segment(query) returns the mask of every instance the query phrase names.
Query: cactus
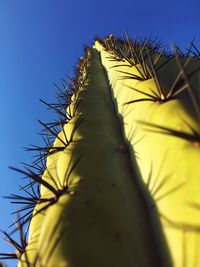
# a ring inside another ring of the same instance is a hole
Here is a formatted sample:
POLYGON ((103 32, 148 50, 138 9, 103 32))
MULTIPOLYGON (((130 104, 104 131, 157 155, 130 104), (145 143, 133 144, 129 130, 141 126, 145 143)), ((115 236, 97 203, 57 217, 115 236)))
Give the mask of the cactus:
POLYGON ((174 47, 173 54, 166 51, 157 40, 148 39, 140 40, 132 40, 126 32, 123 39, 116 39, 112 34, 104 39, 96 38, 94 46, 85 48, 85 56, 81 58, 74 78, 70 78, 68 82, 63 79, 64 91, 59 90, 58 104, 45 104, 59 114, 59 119, 51 123, 38 122, 44 127, 45 147, 31 146, 26 150, 39 152, 32 165, 25 164, 23 169, 12 168, 29 179, 29 183, 21 188, 24 192, 24 196, 14 194, 8 197, 14 202, 21 205, 20 214, 12 225, 17 227, 12 232, 19 231, 21 243, 16 242, 8 233, 4 232, 5 237, 16 249, 16 253, 0 253, 0 259, 19 259, 18 267, 46 266, 87 267, 133 266, 148 267, 200 267, 200 255, 198 251, 200 224, 200 197, 198 185, 198 159, 200 159, 200 113, 198 79, 200 71, 200 53, 192 41, 187 53, 182 53, 178 47, 174 47), (24 234, 23 229, 27 224, 28 228, 24 234), (29 235, 26 242, 27 230, 29 235))

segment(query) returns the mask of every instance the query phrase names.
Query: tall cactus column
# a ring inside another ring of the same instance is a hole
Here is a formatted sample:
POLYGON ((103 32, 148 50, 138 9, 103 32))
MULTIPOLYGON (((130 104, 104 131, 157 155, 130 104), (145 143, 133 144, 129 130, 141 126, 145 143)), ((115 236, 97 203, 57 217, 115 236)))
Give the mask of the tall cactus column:
MULTIPOLYGON (((70 121, 66 124, 54 143, 54 147, 63 146, 63 150, 48 157, 47 162, 47 168, 42 178, 53 188, 49 188, 43 183, 41 190, 41 198, 55 199, 50 201, 50 206, 44 210, 43 214, 38 213, 33 217, 30 228, 29 244, 19 266, 27 266, 23 263, 27 259, 35 266, 69 266, 78 267, 83 266, 88 267, 133 266, 150 267, 161 266, 161 260, 154 239, 150 218, 146 204, 136 182, 137 171, 134 171, 130 160, 127 142, 123 135, 123 129, 120 117, 116 109, 107 78, 98 53, 93 49, 91 53, 87 79, 84 86, 78 91, 71 105, 78 105, 70 121), (67 144, 64 148, 63 143, 67 144)), ((40 205, 47 205, 43 203, 36 206, 35 211, 40 210, 40 205)), ((162 266, 166 266, 163 261, 162 266)))
POLYGON ((28 150, 39 151, 39 157, 34 161, 32 166, 25 164, 23 170, 13 168, 30 179, 29 183, 22 188, 26 196, 12 194, 9 198, 14 202, 21 205, 21 214, 17 220, 17 228, 20 233, 21 245, 14 241, 8 233, 4 232, 6 238, 17 250, 13 253, 0 253, 0 259, 15 258, 19 260, 18 267, 125 267, 200 267, 199 239, 200 223, 199 165, 200 155, 200 102, 199 93, 200 53, 193 42, 186 54, 177 49, 171 54, 161 50, 158 43, 152 40, 131 40, 125 33, 125 40, 117 39, 111 35, 103 40, 97 40, 92 48, 87 48, 85 57, 81 58, 78 72, 71 91, 62 92, 57 104, 46 104, 63 118, 59 121, 45 124, 41 122, 47 136, 53 138, 53 143, 47 137, 45 147, 33 146, 28 150), (29 233, 28 244, 22 230, 28 224, 29 233), (39 184, 39 192, 35 191, 35 184, 39 184), (61 130, 57 130, 56 126, 61 126, 61 130))

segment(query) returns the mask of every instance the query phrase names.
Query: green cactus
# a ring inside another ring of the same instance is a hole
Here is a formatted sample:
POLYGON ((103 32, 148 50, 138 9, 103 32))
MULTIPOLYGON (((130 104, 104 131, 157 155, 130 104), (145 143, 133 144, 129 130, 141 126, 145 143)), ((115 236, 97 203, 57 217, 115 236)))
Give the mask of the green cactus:
POLYGON ((23 215, 19 215, 15 223, 21 237, 21 244, 16 243, 5 231, 5 235, 18 251, 12 254, 0 253, 1 259, 15 258, 19 260, 18 267, 46 266, 71 267, 120 267, 124 266, 131 267, 137 266, 144 267, 200 267, 200 257, 198 251, 200 224, 200 197, 198 185, 198 160, 200 156, 200 124, 199 93, 200 53, 193 42, 185 55, 176 46, 172 54, 161 48, 160 43, 155 40, 146 39, 142 41, 132 39, 125 33, 124 40, 118 39, 111 35, 103 40, 97 38, 93 48, 85 48, 85 57, 81 58, 76 74, 76 78, 70 80, 67 91, 60 92, 57 104, 46 104, 60 115, 59 120, 52 123, 40 123, 49 137, 44 147, 32 146, 28 150, 40 152, 32 166, 25 165, 23 170, 12 168, 29 178, 30 182, 22 188, 27 196, 13 195, 9 197, 15 203, 22 204, 23 215), (23 228, 28 222, 29 228, 28 242, 25 242, 27 232, 23 235, 23 228))

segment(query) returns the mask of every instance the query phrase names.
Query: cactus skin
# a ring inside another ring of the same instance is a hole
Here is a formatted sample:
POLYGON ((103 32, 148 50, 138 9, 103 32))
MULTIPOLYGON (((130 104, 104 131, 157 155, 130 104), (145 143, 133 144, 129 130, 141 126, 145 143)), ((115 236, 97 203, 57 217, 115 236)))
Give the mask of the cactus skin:
MULTIPOLYGON (((88 80, 86 85, 78 91, 76 98, 80 103, 73 118, 65 125, 63 130, 59 135, 60 139, 65 140, 65 131, 68 141, 78 119, 82 117, 83 119, 74 134, 73 140, 63 151, 55 153, 47 159, 47 169, 42 178, 50 183, 51 176, 55 179, 58 186, 68 179, 68 185, 66 189, 52 206, 45 210, 45 216, 41 219, 34 217, 31 224, 29 244, 27 248, 27 255, 29 262, 35 266, 124 266, 159 266, 157 253, 152 234, 151 223, 148 217, 147 208, 140 192, 133 178, 135 175, 130 165, 128 152, 119 151, 121 146, 126 147, 121 131, 118 116, 114 109, 107 80, 97 51, 92 51, 91 64, 88 68, 88 80), (133 228, 137 229, 136 233, 133 228)), ((41 187, 41 197, 50 198, 55 197, 47 188, 41 187)), ((57 137, 54 146, 62 145, 57 137)), ((41 208, 37 206, 36 210, 41 208)))
MULTIPOLYGON (((199 59, 195 58, 183 58, 184 62, 189 62, 186 69, 187 73, 194 73, 188 84, 185 76, 176 91, 180 90, 180 94, 170 96, 162 102, 162 98, 152 101, 149 96, 158 94, 158 87, 155 80, 151 78, 144 81, 138 81, 138 79, 119 79, 119 73, 129 73, 135 75, 139 75, 135 66, 122 66, 122 62, 114 62, 108 59, 109 55, 97 42, 96 47, 100 51, 103 64, 106 68, 113 92, 118 104, 119 114, 125 114, 124 123, 125 135, 133 147, 137 156, 137 162, 142 175, 143 180, 151 195, 158 209, 161 223, 169 246, 173 261, 174 266, 200 266, 198 248, 200 224, 200 212, 198 211, 200 202, 199 185, 199 168, 197 163, 200 158, 200 152, 199 147, 200 143, 199 134, 200 129, 199 120, 199 111, 198 98, 195 98, 199 89, 196 82, 199 74, 200 64, 199 59), (135 123, 135 130, 132 124, 135 123), (136 129, 139 123, 139 130, 136 129), (140 101, 134 101, 140 98, 140 101)), ((178 57, 176 56, 155 72, 161 88, 169 90, 180 71, 178 57)), ((164 55, 159 61, 164 62, 164 55)), ((179 81, 184 76, 180 75, 179 81)), ((128 65, 126 60, 123 64, 128 65)))
MULTIPOLYGON (((113 266, 170 267, 200 267, 198 248, 200 224, 200 197, 198 193, 198 166, 200 138, 198 91, 197 80, 200 67, 199 58, 177 54, 171 56, 161 53, 146 43, 133 43, 128 36, 124 43, 110 35, 107 39, 96 41, 94 47, 87 50, 86 56, 81 61, 80 73, 77 79, 78 89, 71 98, 71 102, 66 111, 67 122, 57 136, 52 147, 48 151, 46 167, 41 180, 30 170, 17 170, 40 184, 40 195, 31 217, 28 244, 19 257, 18 267, 32 266, 107 267, 113 266)), ((45 126, 50 133, 55 136, 50 127, 45 126)))

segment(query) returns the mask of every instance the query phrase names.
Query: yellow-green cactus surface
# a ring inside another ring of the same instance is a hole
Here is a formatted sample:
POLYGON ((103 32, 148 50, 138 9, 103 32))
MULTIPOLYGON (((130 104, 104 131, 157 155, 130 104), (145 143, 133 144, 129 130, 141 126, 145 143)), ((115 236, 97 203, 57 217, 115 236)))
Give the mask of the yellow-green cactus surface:
MULTIPOLYGON (((121 62, 113 62, 109 57, 109 53, 97 42, 95 48, 101 53, 102 62, 107 71, 113 94, 116 100, 119 112, 123 117, 125 135, 133 148, 133 158, 136 156, 137 161, 141 174, 143 182, 153 198, 153 205, 156 205, 162 226, 170 251, 173 262, 173 266, 180 267, 200 266, 199 242, 200 218, 200 213, 199 209, 200 205, 199 181, 200 175, 199 169, 200 151, 198 134, 200 130, 199 112, 194 105, 199 103, 197 98, 194 103, 192 97, 196 97, 197 84, 198 72, 188 81, 186 79, 176 87, 176 95, 168 99, 160 98, 152 101, 151 97, 159 94, 159 89, 165 92, 170 92, 177 76, 182 71, 179 67, 178 63, 180 64, 178 57, 172 58, 156 73, 158 81, 154 77, 143 81, 136 79, 130 79, 136 75, 141 76, 135 66, 131 66, 127 61, 121 62), (122 78, 126 75, 126 79, 122 78)), ((199 59, 193 58, 185 58, 182 64, 188 61, 187 68, 187 73, 191 73, 200 68, 200 63, 199 59)), ((164 62, 165 57, 159 59, 164 62)))
MULTIPOLYGON (((46 158, 45 167, 40 178, 32 169, 17 170, 30 178, 31 182, 25 190, 26 193, 35 186, 36 181, 40 186, 39 198, 30 193, 35 201, 24 198, 21 204, 35 203, 32 215, 26 214, 17 220, 18 225, 22 225, 25 218, 30 224, 28 242, 22 249, 17 248, 16 256, 19 260, 18 267, 111 267, 200 267, 199 239, 200 225, 200 175, 198 162, 200 161, 200 134, 199 83, 200 61, 196 53, 192 53, 192 48, 197 49, 192 42, 189 53, 183 55, 177 48, 172 55, 159 49, 158 44, 146 40, 139 42, 138 40, 132 41, 127 35, 125 41, 118 40, 111 35, 103 40, 97 40, 92 48, 87 48, 85 57, 81 58, 77 77, 73 82, 74 90, 67 94, 68 98, 62 95, 69 104, 58 103, 65 109, 66 120, 62 121, 62 129, 57 133, 51 124, 43 125, 46 131, 53 136, 55 140, 38 159, 46 158)), ((58 106, 50 105, 53 109, 63 116, 58 106)), ((33 167, 40 165, 37 160, 33 167)), ((12 195, 13 200, 20 196, 12 195)))

